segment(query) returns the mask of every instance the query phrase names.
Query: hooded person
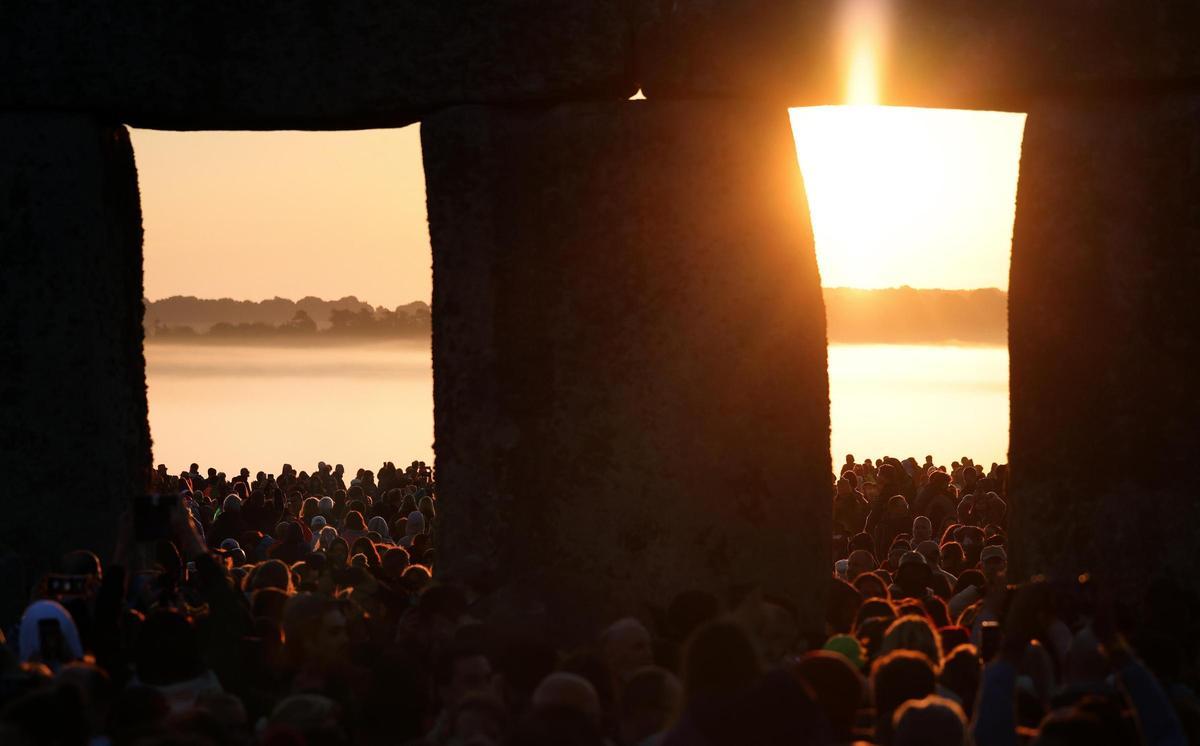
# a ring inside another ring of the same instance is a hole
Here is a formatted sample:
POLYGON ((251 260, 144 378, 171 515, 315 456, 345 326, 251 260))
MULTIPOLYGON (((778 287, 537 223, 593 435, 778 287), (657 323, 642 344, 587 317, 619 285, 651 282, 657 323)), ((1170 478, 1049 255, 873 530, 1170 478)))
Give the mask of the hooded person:
POLYGON ((911 535, 913 543, 918 543, 932 539, 933 528, 930 519, 923 515, 917 515, 913 520, 911 535))
POLYGON ((850 553, 847 563, 847 580, 853 582, 861 574, 874 571, 878 565, 873 555, 868 551, 859 549, 850 553))
POLYGON ((889 594, 893 600, 908 598, 923 600, 933 595, 930 586, 933 577, 933 573, 925 558, 920 552, 908 551, 903 554, 899 561, 893 584, 889 589, 889 594))
POLYGON ((400 538, 398 544, 406 548, 411 547, 415 538, 419 535, 424 533, 425 529, 425 519, 423 514, 418 511, 413 511, 408 514, 405 530, 405 536, 400 538))
POLYGON ((328 520, 332 515, 335 508, 335 502, 333 498, 328 496, 323 496, 318 502, 318 511, 328 520))
POLYGON ((323 515, 318 514, 312 517, 309 523, 309 526, 312 533, 309 545, 310 549, 314 551, 320 548, 320 541, 319 534, 327 525, 327 521, 323 515))
POLYGON ((368 532, 366 524, 361 513, 356 510, 351 510, 345 516, 340 534, 347 542, 352 543, 359 538, 365 537, 368 532))
POLYGON ((18 651, 21 662, 41 662, 55 672, 63 665, 83 658, 83 648, 76 624, 66 608, 54 600, 39 600, 29 605, 22 616, 19 626, 18 651))
POLYGON ((390 544, 392 541, 388 524, 386 519, 382 516, 376 515, 371 518, 368 523, 368 530, 378 533, 383 541, 390 544))
POLYGON ((338 534, 337 529, 332 526, 327 525, 320 529, 317 535, 318 545, 321 550, 327 550, 334 539, 338 538, 338 534))

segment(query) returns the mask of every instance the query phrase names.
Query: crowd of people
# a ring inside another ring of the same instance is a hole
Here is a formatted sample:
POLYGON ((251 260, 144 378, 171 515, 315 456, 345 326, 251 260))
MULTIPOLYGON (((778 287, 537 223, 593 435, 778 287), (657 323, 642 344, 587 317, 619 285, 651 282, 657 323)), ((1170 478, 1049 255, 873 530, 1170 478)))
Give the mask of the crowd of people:
POLYGON ((805 642, 800 630, 766 636, 762 619, 796 619, 789 601, 743 590, 727 597, 707 590, 681 589, 659 620, 609 619, 590 643, 564 651, 545 638, 489 624, 490 572, 482 565, 458 578, 437 572, 438 504, 433 470, 422 462, 347 473, 341 465, 319 463, 315 470, 226 474, 194 464, 178 476, 159 466, 149 495, 121 515, 116 548, 107 562, 85 549, 68 553, 34 590, 34 598, 0 647, 0 744, 128 746, 347 746, 355 744, 442 746, 757 746, 878 744, 885 746, 1176 746, 1200 740, 1200 703, 1193 690, 1196 652, 1124 629, 1116 604, 1085 578, 1007 582, 1007 467, 961 459, 945 467, 910 459, 857 460, 849 455, 830 481, 834 523, 825 637, 805 642))

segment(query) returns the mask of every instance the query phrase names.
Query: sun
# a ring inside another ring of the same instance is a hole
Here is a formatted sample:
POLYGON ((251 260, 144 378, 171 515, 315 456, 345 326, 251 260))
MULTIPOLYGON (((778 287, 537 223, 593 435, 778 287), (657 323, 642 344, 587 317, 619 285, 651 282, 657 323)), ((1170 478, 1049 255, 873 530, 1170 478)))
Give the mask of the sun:
POLYGON ((1024 114, 879 107, 889 50, 890 2, 886 0, 847 0, 841 6, 838 30, 847 106, 790 110, 797 153, 809 200, 822 279, 826 286, 873 288, 899 286, 957 288, 1007 286, 1007 280, 1024 114))
POLYGON ((800 165, 807 189, 823 285, 833 287, 1007 287, 1007 281, 1024 115, 999 113, 857 105, 791 109, 791 120, 800 165))

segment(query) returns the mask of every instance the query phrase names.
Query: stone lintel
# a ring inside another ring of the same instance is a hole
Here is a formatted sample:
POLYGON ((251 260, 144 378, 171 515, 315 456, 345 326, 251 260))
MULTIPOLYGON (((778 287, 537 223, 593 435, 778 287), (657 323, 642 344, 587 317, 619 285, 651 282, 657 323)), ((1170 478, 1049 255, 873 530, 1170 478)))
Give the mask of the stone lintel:
POLYGON ((634 93, 630 55, 632 33, 623 2, 563 0, 340 0, 270 0, 251 2, 163 2, 159 0, 33 0, 0 5, 0 109, 60 109, 92 111, 138 127, 166 129, 349 129, 404 126, 437 108, 453 104, 492 102, 518 103, 575 98, 624 99, 634 93))

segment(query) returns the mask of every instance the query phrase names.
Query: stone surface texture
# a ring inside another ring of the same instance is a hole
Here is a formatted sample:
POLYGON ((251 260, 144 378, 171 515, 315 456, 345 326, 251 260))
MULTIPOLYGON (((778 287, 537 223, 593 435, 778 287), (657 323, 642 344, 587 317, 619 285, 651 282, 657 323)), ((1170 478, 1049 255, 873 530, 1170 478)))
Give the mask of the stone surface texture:
POLYGON ((786 112, 776 108, 697 102, 577 104, 535 111, 472 107, 449 110, 421 124, 434 264, 435 441, 441 514, 440 569, 451 575, 465 571, 465 558, 474 554, 495 570, 509 597, 526 601, 559 629, 586 636, 622 613, 649 614, 686 588, 705 588, 724 595, 736 585, 753 585, 797 602, 805 630, 823 631, 831 526, 828 388, 823 306, 807 208, 786 112))
POLYGON ((842 45, 841 9, 875 5, 888 13, 886 44, 881 50, 882 104, 1024 111, 1042 94, 1078 95, 1191 87, 1200 83, 1200 5, 1190 0, 1054 0, 1010 0, 1000 3, 984 0, 686 0, 670 3, 643 0, 638 18, 638 80, 648 98, 711 96, 760 97, 795 106, 842 103, 847 56, 842 45))
POLYGON ((1024 141, 1015 225, 1009 301, 1011 369, 1011 528, 1013 568, 1024 577, 1036 571, 1067 578, 1088 570, 1112 586, 1119 597, 1144 600, 1148 588, 1170 582, 1200 592, 1195 567, 1196 526, 1200 524, 1200 501, 1193 476, 1200 439, 1197 363, 1200 359, 1200 309, 1194 288, 1200 261, 1200 96, 1173 95, 1102 103, 1042 102, 1029 113, 1024 141))
POLYGON ((169 129, 340 129, 410 124, 431 109, 451 104, 553 100, 567 97, 625 99, 634 92, 628 4, 622 0, 457 0, 453 3, 424 0, 269 0, 247 3, 80 0, 33 0, 0 4, 0 66, 5 72, 0 92, 0 109, 86 109, 135 126, 169 129))
POLYGON ((0 114, 0 327, 3 331, 3 374, 0 378, 0 470, 9 476, 0 487, 0 500, 6 516, 0 527, 0 600, 21 604, 37 571, 49 568, 66 549, 92 547, 107 560, 120 512, 133 495, 145 488, 150 458, 142 337, 142 231, 135 165, 126 129, 102 125, 88 116, 67 114, 0 114))

